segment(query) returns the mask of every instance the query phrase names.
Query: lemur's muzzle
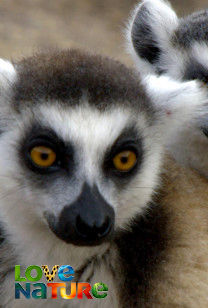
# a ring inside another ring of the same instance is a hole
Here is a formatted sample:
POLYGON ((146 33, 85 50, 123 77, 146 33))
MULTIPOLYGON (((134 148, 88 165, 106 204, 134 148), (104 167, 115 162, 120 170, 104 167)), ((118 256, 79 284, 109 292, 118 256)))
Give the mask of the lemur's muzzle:
POLYGON ((76 245, 96 245, 100 244, 105 240, 109 238, 113 231, 114 227, 115 214, 113 209, 104 199, 96 188, 90 188, 86 183, 83 188, 82 192, 79 197, 74 203, 70 205, 65 207, 62 211, 57 222, 57 223, 51 225, 49 221, 50 227, 57 236, 68 243, 72 243, 76 245))

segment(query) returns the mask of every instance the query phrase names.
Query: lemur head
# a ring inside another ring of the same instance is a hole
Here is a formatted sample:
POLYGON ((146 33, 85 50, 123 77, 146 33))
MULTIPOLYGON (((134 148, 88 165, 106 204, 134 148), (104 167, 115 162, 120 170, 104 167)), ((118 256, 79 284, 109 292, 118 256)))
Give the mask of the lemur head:
POLYGON ((172 132, 192 119, 196 112, 201 112, 202 101, 205 97, 197 82, 175 82, 165 77, 148 76, 141 85, 135 72, 115 61, 98 56, 94 56, 75 50, 36 55, 15 64, 1 60, 0 65, 0 125, 1 129, 0 142, 0 211, 1 219, 5 224, 6 232, 18 234, 27 230, 39 231, 44 230, 45 234, 56 235, 60 240, 77 245, 96 245, 110 239, 118 228, 126 227, 131 220, 145 209, 154 191, 157 187, 164 144, 172 132), (165 81, 166 87, 162 86, 165 81))
MULTIPOLYGON (((206 87, 208 84, 208 10, 197 12, 185 18, 179 19, 171 7, 169 3, 162 0, 143 0, 135 9, 132 14, 127 31, 128 48, 132 55, 141 74, 142 75, 155 72, 159 75, 164 74, 168 75, 177 80, 200 80, 206 87)), ((196 126, 188 126, 184 129, 184 133, 177 140, 178 146, 171 149, 179 160, 197 169, 208 177, 208 161, 207 157, 208 145, 208 117, 203 117, 198 119, 196 126)))

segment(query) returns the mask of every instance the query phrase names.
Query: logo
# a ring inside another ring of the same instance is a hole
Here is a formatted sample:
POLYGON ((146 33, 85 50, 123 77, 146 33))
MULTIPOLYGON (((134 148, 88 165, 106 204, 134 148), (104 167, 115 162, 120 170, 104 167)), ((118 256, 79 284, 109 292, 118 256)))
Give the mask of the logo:
POLYGON ((104 282, 95 283, 92 287, 90 283, 84 282, 72 282, 75 273, 73 268, 68 265, 54 265, 50 272, 48 265, 42 265, 42 267, 35 265, 31 265, 27 267, 24 273, 24 276, 21 276, 21 265, 15 265, 15 299, 19 299, 22 297, 29 299, 33 298, 36 299, 45 299, 50 298, 55 299, 59 298, 66 299, 74 299, 76 298, 80 300, 84 298, 91 299, 95 298, 100 299, 104 299, 107 295, 108 287, 104 282), (48 283, 39 282, 42 278, 44 274, 48 283), (52 282, 57 275, 61 282, 52 282))

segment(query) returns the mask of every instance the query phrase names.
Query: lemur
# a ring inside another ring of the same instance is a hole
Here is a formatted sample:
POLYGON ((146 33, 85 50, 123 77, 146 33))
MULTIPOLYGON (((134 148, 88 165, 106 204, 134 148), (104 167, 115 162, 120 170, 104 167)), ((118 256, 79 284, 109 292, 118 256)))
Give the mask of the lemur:
POLYGON ((136 71, 128 68, 114 60, 73 49, 39 54, 14 63, 4 60, 0 61, 0 213, 0 222, 2 230, 0 250, 0 304, 2 308, 49 307, 150 307, 208 307, 208 266, 207 262, 208 244, 207 224, 208 220, 208 188, 203 179, 193 172, 183 170, 169 158, 164 164, 165 146, 171 135, 205 112, 208 94, 198 81, 178 82, 164 76, 149 75, 141 82, 136 71), (74 281, 95 283, 102 281, 108 285, 108 295, 105 299, 83 300, 76 299, 68 301, 62 299, 52 300, 49 294, 47 299, 14 299, 14 264, 19 264, 23 270, 30 265, 71 265, 76 271, 74 281))
MULTIPOLYGON (((184 18, 179 19, 171 7, 169 3, 162 0, 145 0, 137 5, 131 16, 127 31, 128 45, 128 49, 133 56, 141 76, 145 76, 148 72, 155 72, 158 74, 166 74, 177 80, 199 80, 203 82, 206 88, 208 80, 208 10, 197 12, 184 18)), ((197 170, 208 178, 208 117, 200 117, 194 126, 188 125, 170 141, 169 149, 177 160, 184 165, 189 166, 197 170)))

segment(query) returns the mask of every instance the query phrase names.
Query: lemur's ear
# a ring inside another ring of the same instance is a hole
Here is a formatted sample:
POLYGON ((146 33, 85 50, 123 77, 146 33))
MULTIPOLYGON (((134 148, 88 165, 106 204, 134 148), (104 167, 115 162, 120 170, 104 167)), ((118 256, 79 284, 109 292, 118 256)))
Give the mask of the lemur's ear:
POLYGON ((8 89, 9 87, 14 81, 16 77, 16 71, 12 63, 6 60, 0 59, 0 95, 2 94, 1 92, 8 89))
POLYGON ((155 67, 157 67, 157 61, 159 58, 161 52, 168 50, 169 40, 173 32, 176 28, 178 24, 178 19, 175 13, 172 9, 169 3, 162 0, 144 0, 138 5, 137 5, 131 16, 128 27, 127 32, 127 37, 128 49, 136 62, 141 73, 149 73, 155 71, 155 67))
POLYGON ((199 118, 208 118, 208 96, 206 88, 202 86, 200 82, 196 81, 192 81, 182 82, 173 80, 167 76, 160 76, 149 74, 142 81, 145 88, 149 97, 150 98, 158 116, 158 121, 159 125, 164 133, 167 137, 171 136, 172 132, 174 133, 184 129, 185 126, 193 123, 197 123, 199 118))
POLYGON ((10 111, 10 103, 12 92, 13 84, 15 83, 17 75, 16 70, 14 66, 10 61, 4 60, 0 58, 0 134, 4 129, 4 127, 8 125, 9 121, 10 115, 12 116, 12 114, 10 111))

